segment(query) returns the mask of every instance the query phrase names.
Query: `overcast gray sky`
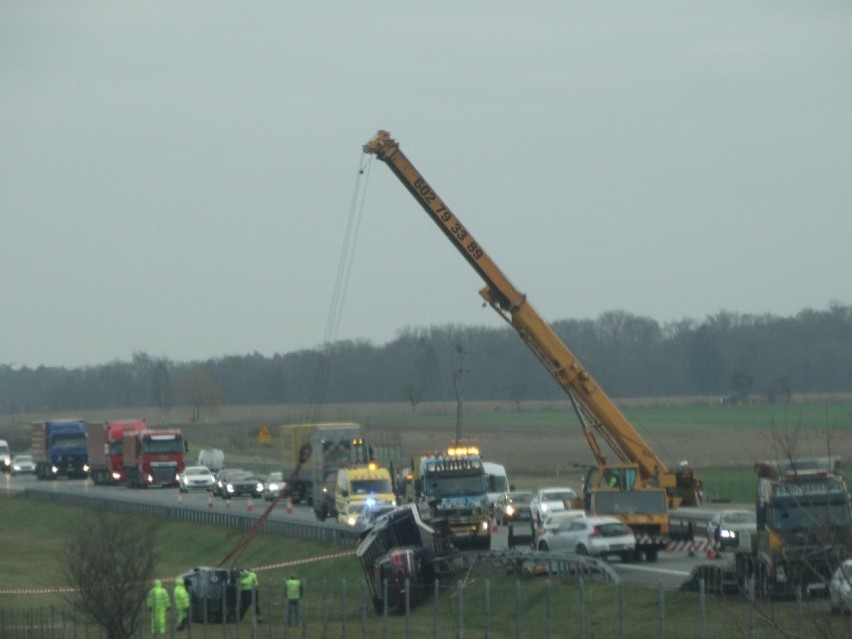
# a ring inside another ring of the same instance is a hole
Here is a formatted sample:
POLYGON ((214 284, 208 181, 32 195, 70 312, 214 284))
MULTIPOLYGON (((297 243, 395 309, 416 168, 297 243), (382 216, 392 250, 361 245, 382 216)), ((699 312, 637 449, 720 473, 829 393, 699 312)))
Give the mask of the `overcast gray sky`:
MULTIPOLYGON (((804 309, 852 303, 852 126, 852 5, 848 2, 599 2, 545 1, 315 2, 48 2, 6 0, 0 3, 0 364, 82 366, 129 358, 135 350, 182 361, 230 355, 284 353, 322 345, 362 147, 378 129, 389 129, 404 151, 497 263, 547 319, 591 318, 616 309, 666 322, 686 317, 700 320, 723 309, 743 313, 793 315, 804 309)), ((449 324, 500 326, 497 315, 480 305, 478 278, 385 166, 374 162, 337 337, 386 343, 402 328, 449 324)))

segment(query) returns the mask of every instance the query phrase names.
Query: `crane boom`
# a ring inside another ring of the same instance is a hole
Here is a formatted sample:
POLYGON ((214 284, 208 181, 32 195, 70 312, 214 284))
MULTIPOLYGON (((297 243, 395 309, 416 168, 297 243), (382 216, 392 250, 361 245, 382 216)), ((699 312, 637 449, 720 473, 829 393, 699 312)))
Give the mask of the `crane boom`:
POLYGON ((507 278, 472 235, 403 153, 387 131, 380 131, 362 148, 365 153, 374 155, 387 165, 484 281, 486 286, 479 291, 484 300, 515 329, 523 340, 568 395, 580 420, 583 431, 599 467, 607 467, 607 460, 599 439, 623 462, 636 465, 642 484, 665 488, 673 505, 698 502, 700 482, 690 469, 680 469, 673 474, 600 387, 589 372, 526 298, 507 278))

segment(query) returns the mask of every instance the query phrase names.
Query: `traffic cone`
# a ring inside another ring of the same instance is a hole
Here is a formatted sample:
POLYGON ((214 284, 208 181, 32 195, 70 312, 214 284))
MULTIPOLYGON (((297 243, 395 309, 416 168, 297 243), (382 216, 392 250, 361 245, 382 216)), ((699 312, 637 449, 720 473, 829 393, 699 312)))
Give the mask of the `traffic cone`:
POLYGON ((714 550, 712 547, 707 549, 707 559, 714 559, 716 555, 714 550))
POLYGON ((212 493, 213 492, 208 491, 208 508, 211 509, 213 508, 212 493))
POLYGON ((231 501, 230 499, 226 499, 226 509, 229 510, 231 509, 231 501))
POLYGON ((179 488, 178 491, 178 503, 181 504, 183 503, 182 496, 182 492, 179 488))
POLYGON ((247 512, 253 512, 253 502, 251 497, 250 496, 248 501, 247 508, 247 512))
POLYGON ((292 498, 288 496, 286 503, 286 510, 287 514, 293 514, 292 498))

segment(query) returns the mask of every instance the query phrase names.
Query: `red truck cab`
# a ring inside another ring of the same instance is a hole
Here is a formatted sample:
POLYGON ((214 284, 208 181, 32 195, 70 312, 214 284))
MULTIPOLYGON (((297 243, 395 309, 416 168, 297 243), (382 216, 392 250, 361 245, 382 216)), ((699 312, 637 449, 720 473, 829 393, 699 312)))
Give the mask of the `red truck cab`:
POLYGON ((112 485, 124 483, 126 479, 123 461, 123 443, 124 433, 144 430, 148 427, 144 420, 136 419, 110 421, 106 423, 87 423, 88 468, 90 477, 95 485, 112 485))
POLYGON ((147 429, 123 433, 123 467, 127 477, 127 486, 133 488, 156 486, 178 486, 178 476, 185 468, 185 441, 180 429, 147 429))

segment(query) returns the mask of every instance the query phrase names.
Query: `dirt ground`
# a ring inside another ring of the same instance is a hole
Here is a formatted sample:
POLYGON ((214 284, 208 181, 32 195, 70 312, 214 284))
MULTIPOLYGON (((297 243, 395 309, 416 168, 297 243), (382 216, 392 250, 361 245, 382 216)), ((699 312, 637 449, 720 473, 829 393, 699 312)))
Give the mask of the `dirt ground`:
MULTIPOLYGON (((745 431, 727 432, 720 435, 697 436, 693 433, 669 433, 664 436, 659 433, 646 441, 670 468, 687 459, 694 468, 738 467, 751 467, 756 460, 770 460, 783 458, 784 445, 776 441, 775 433, 766 428, 745 431)), ((494 435, 483 434, 476 438, 482 450, 487 450, 489 459, 512 460, 513 471, 534 474, 556 474, 577 465, 584 466, 593 462, 590 447, 580 432, 567 432, 557 436, 519 430, 513 432, 504 432, 494 435)), ((852 458, 852 429, 831 431, 831 451, 826 444, 826 431, 821 431, 806 438, 801 436, 796 445, 798 456, 840 455, 845 460, 852 458)), ((415 451, 441 448, 438 432, 403 433, 402 440, 403 449, 415 451)), ((453 433, 448 430, 446 436, 451 438, 453 433)))

